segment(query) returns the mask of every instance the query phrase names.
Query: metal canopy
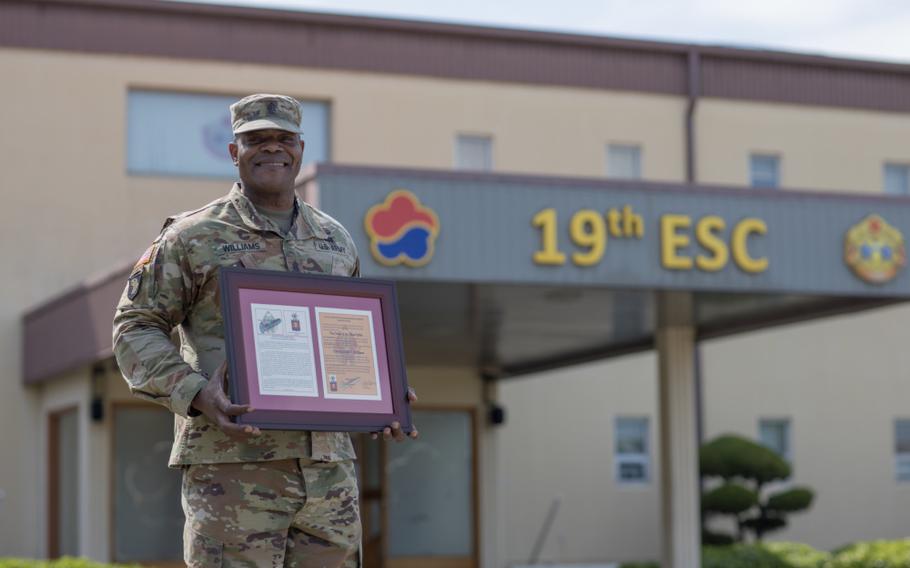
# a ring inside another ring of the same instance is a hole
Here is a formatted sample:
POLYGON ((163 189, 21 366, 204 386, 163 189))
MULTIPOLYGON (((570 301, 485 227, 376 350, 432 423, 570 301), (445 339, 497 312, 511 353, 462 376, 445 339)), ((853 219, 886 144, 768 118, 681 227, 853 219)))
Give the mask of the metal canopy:
MULTIPOLYGON (((402 281, 398 288, 407 363, 414 365, 453 365, 475 367, 488 378, 506 378, 654 348, 656 291, 616 290, 604 287, 561 287, 534 285, 467 284, 402 281)), ((897 300, 799 295, 713 293, 696 293, 694 297, 698 339, 704 339, 887 305, 897 300)))

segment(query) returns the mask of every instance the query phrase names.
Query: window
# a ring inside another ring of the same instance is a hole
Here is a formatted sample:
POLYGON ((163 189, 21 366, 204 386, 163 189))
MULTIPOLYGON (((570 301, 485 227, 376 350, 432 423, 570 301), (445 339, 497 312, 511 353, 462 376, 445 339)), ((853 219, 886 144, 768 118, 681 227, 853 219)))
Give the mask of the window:
POLYGON ((895 455, 896 459, 895 464, 896 479, 899 481, 910 481, 910 419, 899 419, 895 421, 895 455))
POLYGON ((761 188, 777 188, 780 184, 780 158, 774 155, 758 154, 752 154, 750 157, 750 183, 752 187, 761 188))
POLYGON ((884 190, 886 194, 899 195, 906 195, 910 194, 910 166, 897 164, 886 164, 884 166, 884 190))
POLYGON ((492 158, 492 138, 488 136, 466 135, 459 134, 456 139, 455 158, 455 168, 461 170, 491 171, 493 167, 492 158))
POLYGON ((641 150, 639 146, 629 145, 610 144, 607 148, 607 160, 606 175, 611 178, 626 179, 641 179, 641 150))
POLYGON ((650 463, 648 441, 648 418, 641 418, 618 417, 615 423, 615 469, 617 482, 623 484, 641 484, 650 482, 650 463))
MULTIPOLYGON (((233 138, 230 120, 229 106, 241 98, 240 96, 220 96, 138 90, 130 90, 128 96, 127 170, 130 174, 149 175, 182 175, 235 179, 237 174, 226 146, 233 138)), ((302 101, 303 137, 305 141, 304 164, 328 160, 328 103, 302 101)))
POLYGON ((761 419, 759 422, 759 440, 761 444, 772 450, 789 462, 792 462, 790 438, 790 421, 787 419, 761 419))

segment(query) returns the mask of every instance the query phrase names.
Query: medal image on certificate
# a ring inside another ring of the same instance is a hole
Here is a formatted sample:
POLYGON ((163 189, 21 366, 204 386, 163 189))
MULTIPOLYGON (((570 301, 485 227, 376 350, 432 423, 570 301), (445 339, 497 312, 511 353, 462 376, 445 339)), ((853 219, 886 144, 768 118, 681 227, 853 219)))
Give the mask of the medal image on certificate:
POLYGON ((322 366, 323 386, 326 398, 341 398, 363 400, 381 400, 376 347, 376 342, 374 337, 372 315, 371 311, 316 307, 316 316, 320 350, 322 354, 322 366))

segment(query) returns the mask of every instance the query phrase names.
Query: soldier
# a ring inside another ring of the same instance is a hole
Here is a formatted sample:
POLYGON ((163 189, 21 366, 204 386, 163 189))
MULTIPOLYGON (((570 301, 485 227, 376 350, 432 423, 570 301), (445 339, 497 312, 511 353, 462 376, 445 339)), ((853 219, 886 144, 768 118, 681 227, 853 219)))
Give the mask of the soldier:
MULTIPOLYGON (((360 522, 353 447, 347 433, 267 430, 235 424, 230 418, 252 411, 251 407, 232 404, 225 394, 225 344, 218 292, 218 268, 227 266, 359 276, 359 261, 351 235, 334 219, 296 198, 293 184, 301 166, 304 143, 300 137, 300 104, 288 96, 257 94, 230 106, 234 140, 228 147, 240 178, 227 195, 197 210, 168 218, 161 233, 134 266, 114 318, 114 353, 130 389, 137 397, 159 403, 175 413, 175 438, 168 466, 183 469, 182 502, 185 514, 184 555, 188 567, 237 566, 350 567, 358 565, 360 522), (170 340, 175 327, 179 335, 179 351, 170 340)), ((395 422, 382 433, 385 439, 404 440, 406 435, 395 422)))

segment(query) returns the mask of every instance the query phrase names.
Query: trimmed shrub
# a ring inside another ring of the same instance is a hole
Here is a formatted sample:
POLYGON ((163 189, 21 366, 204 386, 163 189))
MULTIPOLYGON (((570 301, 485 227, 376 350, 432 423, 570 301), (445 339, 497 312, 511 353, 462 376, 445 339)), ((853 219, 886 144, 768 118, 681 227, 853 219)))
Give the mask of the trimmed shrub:
POLYGON ((712 531, 705 529, 702 533, 702 544, 705 546, 727 546, 735 543, 736 539, 731 535, 727 533, 716 531, 712 531))
POLYGON ((722 435, 703 445, 700 451, 700 463, 701 475, 720 477, 728 481, 734 478, 739 477, 755 480, 761 484, 789 478, 791 469, 788 463, 771 450, 760 444, 736 435, 722 435))
POLYGON ((703 510, 707 512, 714 512, 724 514, 731 514, 735 515, 746 511, 752 508, 758 504, 758 496, 755 491, 750 490, 743 486, 735 483, 725 483, 705 493, 702 497, 701 505, 703 510))
POLYGON ((736 435, 727 434, 718 437, 702 445, 700 452, 700 474, 702 478, 720 478, 724 483, 702 495, 702 533, 708 535, 703 544, 722 544, 724 538, 729 537, 738 542, 743 542, 750 531, 759 542, 767 533, 787 527, 787 515, 805 510, 811 505, 814 495, 810 489, 802 487, 778 492, 767 497, 762 497, 762 489, 768 482, 787 479, 791 472, 791 467, 784 459, 768 448, 751 440, 736 435), (722 539, 715 539, 707 526, 707 521, 713 515, 725 515, 731 517, 736 526, 736 534, 728 535, 718 534, 722 539))
POLYGON ((814 493, 811 489, 804 487, 792 487, 794 488, 770 495, 767 501, 766 507, 771 510, 783 512, 792 512, 801 511, 809 508, 814 498, 814 493))

